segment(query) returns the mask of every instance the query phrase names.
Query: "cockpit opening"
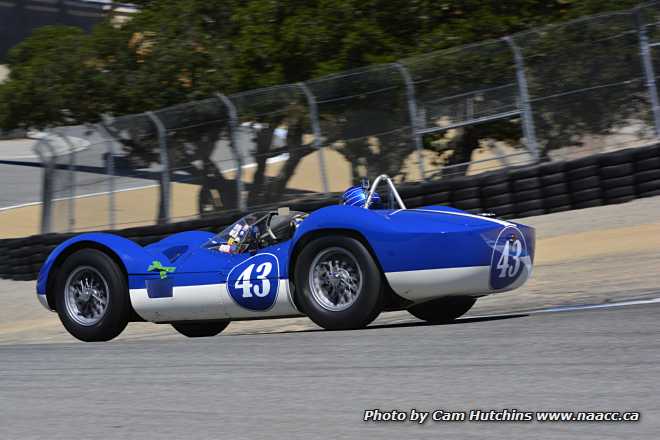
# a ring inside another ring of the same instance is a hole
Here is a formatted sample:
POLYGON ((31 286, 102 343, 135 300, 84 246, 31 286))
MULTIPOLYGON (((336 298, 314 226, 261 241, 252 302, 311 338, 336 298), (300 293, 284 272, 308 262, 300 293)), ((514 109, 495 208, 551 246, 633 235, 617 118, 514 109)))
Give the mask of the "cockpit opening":
POLYGON ((280 208, 276 211, 260 211, 248 214, 238 220, 205 243, 204 247, 227 253, 235 254, 258 250, 290 239, 299 225, 308 214, 300 211, 292 211, 288 208, 280 208))

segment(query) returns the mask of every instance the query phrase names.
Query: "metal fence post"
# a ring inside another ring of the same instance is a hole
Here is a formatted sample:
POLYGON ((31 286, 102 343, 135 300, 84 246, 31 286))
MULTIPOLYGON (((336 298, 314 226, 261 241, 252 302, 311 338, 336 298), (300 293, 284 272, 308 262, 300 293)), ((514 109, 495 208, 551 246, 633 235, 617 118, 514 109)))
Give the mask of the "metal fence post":
POLYGON ((238 208, 242 211, 246 211, 246 199, 243 195, 244 190, 243 177, 243 166, 244 162, 243 158, 243 154, 239 147, 237 138, 238 122, 238 116, 236 108, 232 101, 225 95, 221 93, 216 93, 216 97, 222 101, 228 111, 229 119, 230 146, 234 153, 237 164, 236 179, 236 186, 238 201, 238 208))
POLYGON ((400 63, 392 63, 400 72, 405 84, 409 116, 411 124, 413 142, 417 153, 419 170, 422 180, 426 180, 425 170, 423 158, 423 146, 422 137, 419 131, 420 126, 419 121, 419 116, 417 108, 414 84, 411 76, 407 68, 400 63))
POLYGON ((42 177, 42 202, 41 225, 41 233, 44 234, 52 232, 52 184, 55 156, 55 151, 50 143, 42 138, 33 146, 33 150, 38 156, 42 163, 44 171, 42 177), (45 145, 48 150, 50 150, 50 158, 47 157, 42 150, 42 145, 45 145))
POLYGON ((56 129, 52 132, 65 143, 69 151, 69 162, 68 166, 69 174, 68 178, 69 182, 68 199, 67 207, 68 213, 68 232, 72 232, 75 228, 75 207, 76 185, 76 152, 75 147, 66 135, 59 129, 56 129))
POLYGON ((324 155, 324 147, 322 144, 321 133, 317 103, 314 95, 306 84, 302 82, 297 83, 297 85, 304 93, 309 107, 310 121, 314 136, 313 146, 319 152, 319 161, 321 180, 323 191, 325 194, 329 194, 329 188, 326 165, 324 155))
POLYGON ((511 36, 507 36, 502 38, 511 48, 514 58, 518 86, 520 97, 520 106, 523 128, 523 134, 526 140, 527 146, 535 161, 539 162, 540 156, 539 148, 536 137, 532 110, 528 90, 528 86, 525 73, 525 68, 523 56, 521 51, 511 36))
POLYGON ((160 223, 167 223, 170 219, 170 179, 169 156, 167 148, 167 132, 162 122, 153 112, 149 111, 144 114, 151 119, 157 129, 159 145, 159 150, 161 165, 161 183, 160 181, 161 194, 159 206, 158 221, 160 223))
POLYGON ((106 114, 101 114, 101 122, 95 126, 98 131, 102 132, 103 138, 107 144, 107 148, 106 171, 109 177, 108 180, 108 191, 109 195, 108 208, 109 209, 108 218, 110 229, 114 229, 116 226, 116 212, 115 189, 115 180, 114 147, 114 138, 107 127, 112 123, 112 117, 106 114))
POLYGON ((634 8, 634 16, 637 28, 640 45, 640 52, 647 86, 651 104, 654 121, 654 125, 656 137, 660 137, 660 107, 654 69, 652 61, 651 51, 645 24, 642 15, 641 6, 634 8))
POLYGON ((106 127, 111 124, 112 118, 106 114, 101 114, 101 123, 90 126, 99 133, 100 133, 107 146, 105 159, 106 171, 108 178, 108 210, 109 208, 108 219, 110 229, 114 229, 116 225, 116 213, 115 190, 115 175, 114 152, 114 140, 106 127))
POLYGON ((116 212, 115 189, 115 178, 114 155, 114 147, 112 141, 107 141, 107 158, 106 165, 108 177, 108 196, 109 194, 108 206, 109 210, 108 217, 110 229, 115 229, 116 225, 116 212))

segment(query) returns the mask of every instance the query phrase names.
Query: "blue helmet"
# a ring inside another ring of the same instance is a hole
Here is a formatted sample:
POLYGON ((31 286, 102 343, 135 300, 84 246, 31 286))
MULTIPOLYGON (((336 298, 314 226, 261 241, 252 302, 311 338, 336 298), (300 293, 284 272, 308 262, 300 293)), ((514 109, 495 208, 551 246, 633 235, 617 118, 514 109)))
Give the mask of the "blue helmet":
MULTIPOLYGON (((348 189, 343 193, 342 198, 342 204, 349 206, 356 206, 363 207, 368 197, 369 191, 362 186, 357 185, 348 189)), ((381 201, 380 195, 375 191, 371 200, 370 207, 375 205, 379 205, 381 201)))

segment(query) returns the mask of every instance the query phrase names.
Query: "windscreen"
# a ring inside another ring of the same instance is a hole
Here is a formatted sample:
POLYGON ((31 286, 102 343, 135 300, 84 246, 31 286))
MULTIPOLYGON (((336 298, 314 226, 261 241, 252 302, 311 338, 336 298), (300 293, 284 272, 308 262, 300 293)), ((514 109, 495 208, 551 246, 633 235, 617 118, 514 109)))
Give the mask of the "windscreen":
POLYGON ((227 253, 239 253, 247 251, 251 245, 255 244, 262 228, 261 224, 267 221, 267 212, 257 212, 246 215, 234 223, 206 242, 203 246, 227 253))

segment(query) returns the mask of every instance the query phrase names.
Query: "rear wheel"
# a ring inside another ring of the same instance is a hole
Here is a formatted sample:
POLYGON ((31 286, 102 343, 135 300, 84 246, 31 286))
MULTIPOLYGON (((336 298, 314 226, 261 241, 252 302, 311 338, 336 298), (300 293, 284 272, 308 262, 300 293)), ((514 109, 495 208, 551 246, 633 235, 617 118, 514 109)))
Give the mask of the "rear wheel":
POLYGON ((337 236, 316 239, 306 245, 298 258, 295 270, 296 297, 301 308, 316 324, 326 329, 337 330, 363 328, 375 319, 382 309, 381 277, 380 270, 369 252, 361 242, 349 237, 337 236))
POLYGON ((190 322, 186 322, 172 323, 173 328, 182 335, 192 338, 207 337, 215 336, 224 330, 229 325, 230 321, 228 320, 222 320, 220 321, 190 322))
POLYGON ((62 323, 69 333, 76 338, 86 342, 111 340, 123 331, 130 319, 131 309, 126 277, 114 260, 104 253, 95 249, 83 249, 69 256, 59 269, 55 284, 56 309, 62 323))
POLYGON ((476 298, 468 297, 448 297, 434 300, 413 306, 407 311, 417 318, 432 323, 446 323, 451 322, 466 313, 476 303, 476 298))

